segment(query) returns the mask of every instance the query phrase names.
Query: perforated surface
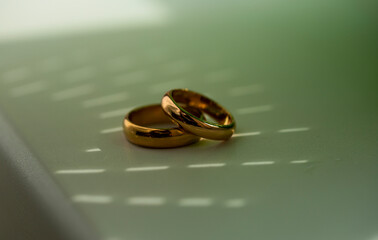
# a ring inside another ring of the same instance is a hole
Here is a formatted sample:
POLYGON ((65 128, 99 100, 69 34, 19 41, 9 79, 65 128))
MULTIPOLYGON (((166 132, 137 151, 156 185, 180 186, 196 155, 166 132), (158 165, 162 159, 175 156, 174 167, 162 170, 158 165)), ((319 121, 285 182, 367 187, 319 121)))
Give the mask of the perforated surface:
POLYGON ((192 3, 192 7, 203 6, 193 17, 182 4, 171 4, 177 18, 166 26, 10 43, 0 44, 0 108, 18 132, 78 210, 85 215, 105 239, 374 239, 377 235, 377 177, 377 76, 375 15, 367 8, 349 3, 328 2, 325 9, 318 0, 304 4, 261 3, 249 4, 219 4, 217 11, 207 14, 212 5, 192 3), (125 140, 121 129, 123 116, 133 107, 159 102, 163 94, 171 88, 188 88, 205 94, 223 105, 232 112, 237 122, 237 134, 228 142, 203 141, 188 147, 166 150, 145 149, 132 145, 125 140))

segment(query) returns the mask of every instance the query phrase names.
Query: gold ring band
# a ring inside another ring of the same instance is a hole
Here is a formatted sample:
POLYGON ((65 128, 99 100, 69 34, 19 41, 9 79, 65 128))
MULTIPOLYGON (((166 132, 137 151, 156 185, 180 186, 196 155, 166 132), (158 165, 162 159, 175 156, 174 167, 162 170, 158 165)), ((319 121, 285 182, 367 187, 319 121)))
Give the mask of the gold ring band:
MULTIPOLYGON (((155 148, 170 148, 188 145, 199 141, 199 137, 186 132, 178 126, 173 128, 165 129, 151 128, 146 125, 172 123, 172 121, 163 111, 160 105, 156 104, 157 105, 151 105, 139 108, 133 110, 125 116, 123 123, 124 132, 126 137, 130 142, 141 146, 155 148)), ((191 112, 201 118, 202 114, 200 111, 191 109, 191 112)))
POLYGON ((165 113, 180 125, 186 131, 198 136, 215 140, 226 140, 230 138, 234 132, 235 128, 235 122, 233 117, 227 110, 217 103, 210 99, 198 93, 185 89, 174 89, 165 94, 162 100, 162 107, 165 113), (189 112, 185 105, 200 110, 208 115, 219 123, 211 123, 195 116, 189 112))

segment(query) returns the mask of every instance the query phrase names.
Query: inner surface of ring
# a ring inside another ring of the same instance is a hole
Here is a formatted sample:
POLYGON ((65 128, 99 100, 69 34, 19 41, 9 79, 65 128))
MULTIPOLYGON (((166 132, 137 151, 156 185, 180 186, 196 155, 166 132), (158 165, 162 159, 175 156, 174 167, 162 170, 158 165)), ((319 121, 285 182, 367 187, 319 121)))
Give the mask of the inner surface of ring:
POLYGON ((160 105, 151 105, 153 106, 149 106, 141 108, 131 112, 129 115, 129 120, 135 124, 142 126, 148 126, 153 124, 164 123, 173 123, 169 117, 164 113, 160 105))
MULTIPOLYGON (((177 127, 178 125, 173 122, 164 112, 160 105, 150 105, 152 106, 147 106, 130 112, 129 117, 130 122, 131 122, 138 125, 147 127, 152 125, 159 124, 172 124, 172 125, 177 127)), ((191 107, 186 107, 187 111, 199 118, 203 118, 203 115, 201 111, 195 108, 191 107)))
POLYGON ((230 125, 233 121, 231 115, 221 106, 207 97, 201 95, 194 92, 181 90, 175 90, 171 92, 171 93, 174 100, 183 108, 184 108, 187 112, 189 108, 185 106, 187 106, 199 109, 213 118, 221 125, 230 125))

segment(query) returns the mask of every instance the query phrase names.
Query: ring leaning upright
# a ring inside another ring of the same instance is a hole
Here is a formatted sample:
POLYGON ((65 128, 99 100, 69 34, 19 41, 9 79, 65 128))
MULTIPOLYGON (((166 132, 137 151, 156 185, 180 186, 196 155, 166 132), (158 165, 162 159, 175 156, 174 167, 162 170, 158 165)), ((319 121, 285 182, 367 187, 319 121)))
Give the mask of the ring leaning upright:
POLYGON ((235 121, 233 117, 224 107, 207 97, 193 91, 186 89, 175 89, 169 91, 163 96, 161 105, 164 112, 177 123, 186 131, 201 137, 214 140, 227 140, 232 136, 235 130, 235 121), (196 108, 208 115, 217 122, 213 123, 195 116, 186 110, 186 107, 196 108))

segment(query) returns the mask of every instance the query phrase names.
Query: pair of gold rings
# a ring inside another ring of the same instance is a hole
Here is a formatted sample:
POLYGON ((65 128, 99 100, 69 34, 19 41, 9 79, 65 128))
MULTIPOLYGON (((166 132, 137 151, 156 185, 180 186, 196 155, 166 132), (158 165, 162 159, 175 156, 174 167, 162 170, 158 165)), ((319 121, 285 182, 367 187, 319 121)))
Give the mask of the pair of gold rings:
POLYGON ((123 123, 124 132, 126 137, 130 142, 141 146, 155 148, 169 148, 183 146, 199 141, 201 137, 214 140, 226 140, 230 138, 234 132, 235 128, 235 121, 231 114, 223 107, 214 101, 198 93, 185 89, 175 89, 169 91, 164 95, 160 104, 151 105, 138 108, 133 110, 125 116, 123 123), (173 123, 177 126, 176 127, 165 129, 147 127, 150 125, 156 124, 173 123), (217 123, 212 123, 206 120, 206 114, 214 119, 217 123))

